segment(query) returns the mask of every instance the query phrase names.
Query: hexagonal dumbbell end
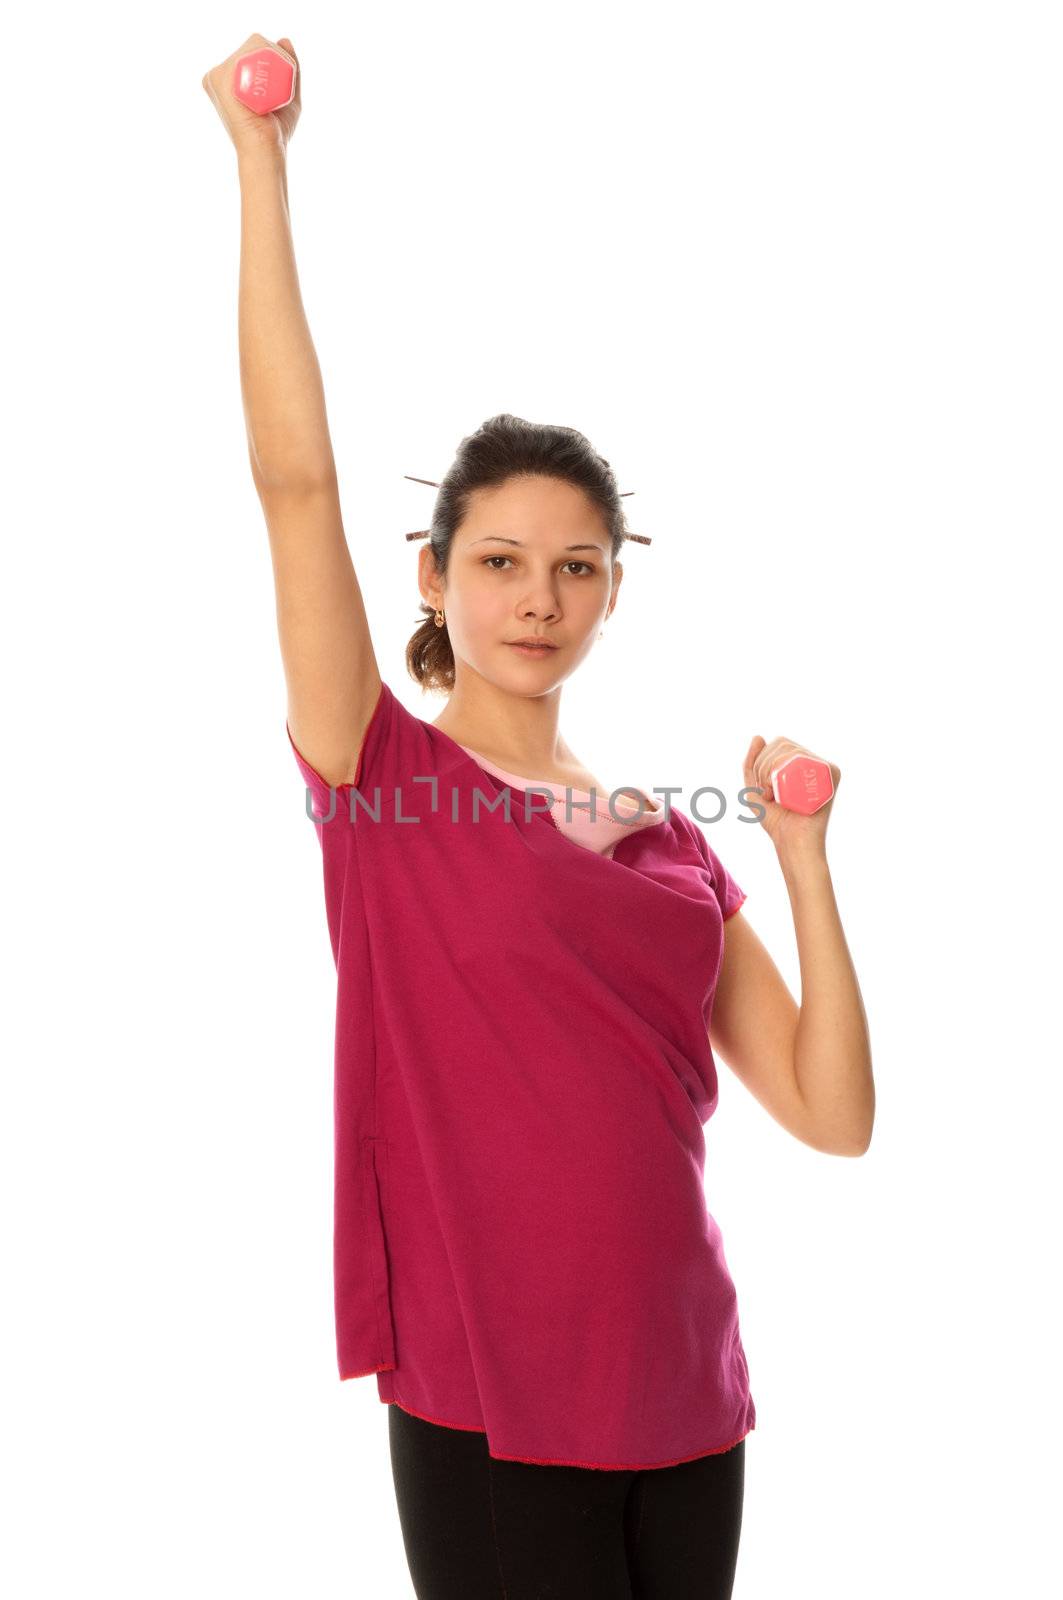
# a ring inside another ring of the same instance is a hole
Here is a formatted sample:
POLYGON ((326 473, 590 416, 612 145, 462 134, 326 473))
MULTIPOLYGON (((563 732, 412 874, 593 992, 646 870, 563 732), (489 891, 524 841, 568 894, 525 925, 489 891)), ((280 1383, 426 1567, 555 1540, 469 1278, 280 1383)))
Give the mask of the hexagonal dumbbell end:
POLYGON ((795 755, 773 770, 771 780, 774 799, 784 808, 805 815, 810 815, 827 803, 833 797, 834 789, 829 766, 822 761, 805 755, 795 755))
POLYGON ((238 58, 234 71, 233 92, 236 98, 256 113, 265 114, 279 109, 291 103, 295 96, 296 65, 283 51, 270 47, 263 47, 238 58))

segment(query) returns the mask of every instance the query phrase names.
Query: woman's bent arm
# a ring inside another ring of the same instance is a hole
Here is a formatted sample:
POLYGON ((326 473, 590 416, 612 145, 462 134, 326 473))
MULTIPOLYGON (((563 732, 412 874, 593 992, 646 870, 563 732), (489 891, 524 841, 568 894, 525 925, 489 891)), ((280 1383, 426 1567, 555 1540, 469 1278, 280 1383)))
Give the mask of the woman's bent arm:
POLYGON ((329 784, 350 781, 381 683, 361 593, 344 532, 320 370, 301 301, 288 213, 286 162, 283 151, 255 150, 239 154, 242 220, 239 304, 240 372, 251 468, 269 533, 276 597, 278 629, 288 693, 288 726, 299 751, 329 784))

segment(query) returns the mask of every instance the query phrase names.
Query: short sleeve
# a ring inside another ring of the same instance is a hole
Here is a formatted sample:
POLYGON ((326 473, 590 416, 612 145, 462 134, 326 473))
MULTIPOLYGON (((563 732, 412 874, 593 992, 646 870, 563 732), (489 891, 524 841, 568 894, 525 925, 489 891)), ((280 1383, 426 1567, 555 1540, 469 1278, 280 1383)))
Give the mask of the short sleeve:
POLYGON ((716 852, 708 843, 700 827, 692 824, 700 852, 711 875, 715 894, 725 921, 739 909, 747 898, 746 893, 732 876, 716 852))
MULTIPOLYGON (((327 818, 332 807, 330 787, 318 771, 309 763, 295 744, 286 720, 285 727, 295 760, 311 797, 311 808, 315 818, 327 818)), ((335 790, 337 797, 348 785, 340 785, 335 790)))
POLYGON ((311 795, 314 816, 327 822, 332 814, 349 811, 349 791, 356 788, 371 799, 373 789, 379 786, 383 792, 414 774, 429 775, 434 769, 434 753, 428 726, 409 711, 382 679, 377 701, 366 729, 352 782, 331 787, 297 748, 286 721, 286 731, 297 766, 311 795))

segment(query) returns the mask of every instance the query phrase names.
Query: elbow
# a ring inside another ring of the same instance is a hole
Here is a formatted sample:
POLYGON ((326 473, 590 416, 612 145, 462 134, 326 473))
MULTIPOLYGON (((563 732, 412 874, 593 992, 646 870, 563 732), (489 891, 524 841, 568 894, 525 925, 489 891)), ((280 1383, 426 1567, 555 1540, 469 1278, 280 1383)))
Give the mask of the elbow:
POLYGON ((873 1086, 870 1092, 853 1096, 849 1103, 836 1105, 813 1121, 813 1133, 808 1142, 823 1153, 848 1157, 864 1156, 870 1148, 875 1120, 875 1097, 873 1086))
POLYGON ((800 1136, 803 1142, 818 1153, 842 1157, 857 1157, 865 1155, 870 1145, 870 1136, 863 1138, 842 1139, 836 1134, 815 1136, 805 1133, 800 1136))
POLYGON ((835 1142, 831 1147, 829 1152, 840 1156, 857 1157, 865 1155, 870 1147, 872 1136, 873 1124, 869 1124, 865 1128, 845 1139, 835 1142))
POLYGON ((819 1153, 850 1157, 864 1156, 870 1147, 875 1119, 876 1104, 873 1084, 828 1099, 826 1104, 811 1103, 807 1094, 803 1091, 795 1068, 793 1083, 796 1093, 788 1105, 784 1124, 796 1137, 819 1153))
POLYGON ((849 1157, 857 1157, 866 1154, 870 1146, 874 1119, 857 1127, 841 1125, 836 1121, 805 1125, 798 1134, 802 1141, 821 1154, 849 1157))
POLYGON ((866 1140, 861 1141, 835 1147, 831 1153, 841 1156, 852 1157, 859 1157, 866 1154, 870 1146, 870 1136, 866 1140))

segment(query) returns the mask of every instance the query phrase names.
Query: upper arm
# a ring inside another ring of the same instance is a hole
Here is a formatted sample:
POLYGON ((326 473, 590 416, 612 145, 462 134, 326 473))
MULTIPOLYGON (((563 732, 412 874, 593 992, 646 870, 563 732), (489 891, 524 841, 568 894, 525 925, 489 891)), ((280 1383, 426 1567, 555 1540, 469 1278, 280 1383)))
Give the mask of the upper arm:
POLYGON ((287 722, 294 744, 327 782, 337 785, 352 781, 360 748, 379 693, 381 680, 360 589, 343 528, 337 486, 334 479, 322 485, 261 490, 260 497, 269 533, 275 587, 278 630, 287 688, 287 722))
POLYGON ((714 1055, 718 1054, 752 1094, 780 1124, 801 1141, 814 1144, 808 1114, 797 1084, 793 1052, 800 1009, 769 953, 741 910, 726 918, 723 956, 710 1015, 709 1038, 714 1055))

